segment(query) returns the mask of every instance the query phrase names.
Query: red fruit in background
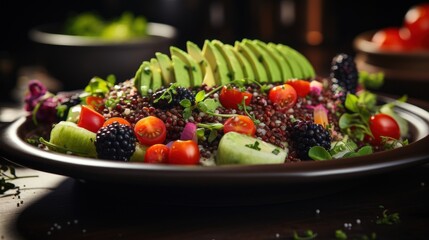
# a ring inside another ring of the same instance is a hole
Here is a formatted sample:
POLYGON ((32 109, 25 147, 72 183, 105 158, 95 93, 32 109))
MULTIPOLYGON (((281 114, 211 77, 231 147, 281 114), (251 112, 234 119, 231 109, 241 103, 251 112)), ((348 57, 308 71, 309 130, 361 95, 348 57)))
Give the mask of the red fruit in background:
POLYGON ((402 51, 410 48, 409 37, 410 35, 407 29, 405 28, 390 27, 388 28, 380 29, 374 34, 372 38, 372 42, 376 43, 381 49, 402 51))
POLYGON ((404 26, 409 30, 411 42, 417 47, 429 49, 429 3, 422 3, 424 4, 419 4, 411 7, 407 12, 404 19, 404 26))

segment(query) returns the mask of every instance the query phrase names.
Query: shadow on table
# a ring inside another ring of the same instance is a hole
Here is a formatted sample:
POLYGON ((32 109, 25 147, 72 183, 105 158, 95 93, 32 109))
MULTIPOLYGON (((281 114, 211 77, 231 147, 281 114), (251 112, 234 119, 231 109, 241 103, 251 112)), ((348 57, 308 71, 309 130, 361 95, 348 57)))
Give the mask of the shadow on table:
MULTIPOLYGON (((30 205, 18 216, 15 226, 17 231, 26 239, 210 239, 293 239, 293 231, 301 232, 310 229, 317 233, 321 239, 336 239, 334 234, 337 229, 345 230, 349 237, 360 237, 374 233, 381 237, 376 239, 422 239, 429 220, 429 190, 421 185, 429 180, 429 167, 424 167, 370 178, 351 188, 315 198, 284 203, 247 206, 197 206, 177 204, 176 199, 167 195, 165 199, 158 199, 143 189, 136 188, 131 191, 124 191, 113 186, 96 186, 81 183, 72 179, 62 182, 56 190, 30 205), (402 222, 396 225, 379 225, 374 222, 383 213, 378 205, 383 205, 392 212, 399 212, 402 222), (345 223, 350 223, 350 229, 344 229, 345 223)), ((206 196, 196 194, 192 198, 201 199, 206 196)))

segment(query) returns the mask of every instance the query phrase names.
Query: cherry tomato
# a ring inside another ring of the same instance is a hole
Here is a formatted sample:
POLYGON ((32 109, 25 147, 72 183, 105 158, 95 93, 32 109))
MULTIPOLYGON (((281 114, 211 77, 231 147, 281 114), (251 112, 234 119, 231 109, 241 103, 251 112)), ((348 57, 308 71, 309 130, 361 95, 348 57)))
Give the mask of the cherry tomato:
POLYGON ((239 116, 232 117, 228 119, 225 121, 223 129, 224 133, 231 132, 231 131, 240 133, 245 134, 251 136, 255 136, 256 130, 255 124, 254 123, 251 119, 250 117, 243 115, 237 115, 239 116))
POLYGON ((371 41, 377 44, 379 48, 389 50, 395 50, 400 51, 405 50, 411 48, 410 45, 408 38, 409 40, 409 33, 407 29, 406 28, 402 28, 390 27, 391 28, 386 28, 378 30, 373 36, 371 41))
POLYGON ((165 141, 166 137, 166 127, 163 121, 160 119, 154 116, 149 116, 139 120, 136 124, 134 128, 134 131, 138 140, 141 144, 149 146, 152 145, 162 143, 165 141))
POLYGON ((241 91, 238 89, 234 87, 230 87, 224 86, 221 90, 221 91, 219 95, 219 100, 223 107, 227 108, 238 109, 238 105, 241 105, 244 98, 245 104, 246 106, 250 104, 252 98, 252 94, 246 91, 241 91))
POLYGON ((371 132, 372 132, 374 138, 370 140, 374 145, 378 145, 382 143, 382 136, 391 138, 395 139, 399 139, 400 137, 400 129, 398 124, 394 118, 386 114, 380 113, 379 113, 370 117, 369 123, 371 132))
POLYGON ((269 93, 269 97, 270 101, 280 106, 281 108, 288 109, 294 106, 297 100, 297 93, 296 91, 291 85, 287 84, 282 84, 284 85, 279 85, 272 88, 269 93))
POLYGON ((177 140, 172 143, 170 150, 168 159, 168 163, 172 164, 193 165, 197 165, 199 162, 200 158, 200 154, 199 149, 197 143, 191 140, 177 140))
POLYGON ((92 106, 97 112, 101 112, 104 108, 104 98, 97 96, 87 96, 85 100, 86 104, 92 106))
POLYGON ((82 105, 80 115, 79 114, 78 126, 86 129, 95 133, 102 127, 105 121, 104 117, 90 106, 86 105, 82 105))
POLYGON ((409 30, 410 36, 410 40, 414 43, 416 47, 429 48, 429 3, 421 3, 423 4, 418 4, 411 7, 407 12, 404 19, 404 26, 409 30))
POLYGON ((104 127, 108 125, 113 123, 114 122, 118 122, 119 124, 128 125, 126 126, 131 126, 131 125, 126 119, 119 117, 113 117, 108 119, 104 122, 103 127, 104 127))
POLYGON ((146 149, 146 152, 144 158, 144 162, 149 163, 167 163, 170 149, 166 145, 162 144, 154 144, 146 149))
POLYGON ((299 97, 303 97, 307 96, 310 91, 310 82, 305 80, 292 80, 287 82, 287 84, 291 85, 296 91, 296 92, 299 97))

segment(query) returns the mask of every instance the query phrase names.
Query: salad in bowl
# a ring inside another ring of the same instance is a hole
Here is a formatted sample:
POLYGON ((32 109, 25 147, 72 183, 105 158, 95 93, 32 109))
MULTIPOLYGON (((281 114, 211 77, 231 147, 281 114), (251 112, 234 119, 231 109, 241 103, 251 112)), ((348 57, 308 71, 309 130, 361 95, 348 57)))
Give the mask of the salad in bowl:
POLYGON ((408 144, 410 136, 407 121, 394 111, 396 103, 407 101, 405 96, 389 103, 380 103, 376 94, 369 90, 382 84, 384 75, 359 72, 351 55, 341 53, 333 56, 330 75, 323 77, 316 74, 312 65, 304 55, 288 45, 264 42, 259 40, 244 39, 231 45, 217 40, 206 40, 201 48, 195 43, 188 41, 186 50, 172 46, 169 54, 158 52, 151 59, 143 61, 132 78, 117 83, 114 75, 92 78, 82 91, 51 93, 37 80, 30 81, 24 107, 29 112, 28 121, 49 127, 49 134, 31 136, 26 140, 44 150, 98 159, 147 164, 192 165, 215 166, 222 165, 291 164, 302 161, 321 161, 365 155, 401 147, 408 144))

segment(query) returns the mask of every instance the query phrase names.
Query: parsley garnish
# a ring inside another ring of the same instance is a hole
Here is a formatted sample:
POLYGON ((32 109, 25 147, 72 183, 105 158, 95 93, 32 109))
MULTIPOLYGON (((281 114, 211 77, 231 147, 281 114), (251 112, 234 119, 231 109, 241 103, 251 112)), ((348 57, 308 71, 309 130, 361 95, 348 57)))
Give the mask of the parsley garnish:
POLYGON ((276 148, 271 152, 275 155, 278 155, 280 152, 281 151, 277 148, 276 148))
POLYGON ((246 144, 245 146, 255 150, 260 151, 261 149, 259 146, 260 142, 259 144, 259 141, 256 141, 252 144, 246 144))

